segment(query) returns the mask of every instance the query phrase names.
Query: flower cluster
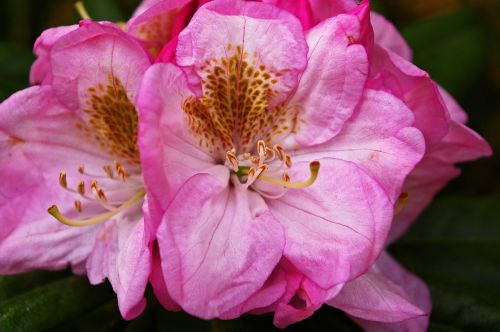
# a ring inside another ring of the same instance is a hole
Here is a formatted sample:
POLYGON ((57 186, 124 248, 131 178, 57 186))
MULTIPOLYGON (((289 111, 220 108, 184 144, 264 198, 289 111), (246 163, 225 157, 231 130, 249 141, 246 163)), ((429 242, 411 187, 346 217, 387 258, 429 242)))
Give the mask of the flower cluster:
POLYGON ((127 23, 93 22, 83 10, 80 25, 48 29, 35 42, 36 59, 31 72, 32 86, 15 94, 0 105, 0 223, 0 274, 13 274, 35 269, 63 269, 70 266, 76 274, 86 274, 93 285, 108 279, 116 292, 121 313, 126 320, 136 318, 145 307, 144 290, 150 282, 158 299, 167 310, 183 310, 202 319, 231 319, 246 314, 274 313, 274 325, 281 328, 306 318, 324 304, 343 310, 367 331, 425 331, 431 306, 426 284, 408 272, 384 251, 385 246, 399 237, 446 183, 459 174, 456 163, 489 155, 492 151, 483 139, 464 125, 468 117, 455 101, 423 71, 411 64, 411 51, 396 29, 382 17, 371 12, 368 1, 342 0, 277 0, 245 1, 145 0, 127 23))

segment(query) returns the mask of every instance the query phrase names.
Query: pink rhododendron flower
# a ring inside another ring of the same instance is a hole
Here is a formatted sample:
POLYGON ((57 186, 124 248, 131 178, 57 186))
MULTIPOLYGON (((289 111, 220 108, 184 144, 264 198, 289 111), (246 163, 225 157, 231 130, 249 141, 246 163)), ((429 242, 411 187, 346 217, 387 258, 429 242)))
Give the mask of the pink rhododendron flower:
POLYGON ((0 193, 0 274, 18 273, 34 269, 64 269, 71 265, 75 273, 87 274, 91 283, 96 284, 109 279, 117 295, 121 313, 126 318, 135 318, 146 305, 143 296, 150 272, 151 258, 150 247, 150 234, 143 220, 142 204, 144 195, 138 149, 136 145, 138 116, 133 103, 143 74, 152 62, 149 55, 136 40, 110 24, 100 24, 83 20, 80 26, 64 32, 47 50, 50 61, 51 84, 31 87, 15 94, 0 105, 0 141, 2 164, 0 171, 2 186, 0 193))
MULTIPOLYGON (((415 116, 403 101, 388 92, 365 88, 370 74, 368 39, 371 31, 365 27, 368 8, 328 18, 305 32, 300 20, 288 11, 270 4, 236 1, 213 1, 201 7, 178 37, 173 64, 156 64, 146 72, 137 100, 140 113, 139 144, 150 213, 148 220, 157 231, 159 258, 153 267, 155 292, 162 302, 177 302, 187 312, 206 319, 217 317, 229 320, 246 312, 275 311, 275 325, 282 327, 306 317, 341 291, 343 285, 368 271, 383 249, 405 178, 425 153, 423 135, 414 126, 415 116)), ((408 314, 423 315, 422 310, 413 307, 408 314)))

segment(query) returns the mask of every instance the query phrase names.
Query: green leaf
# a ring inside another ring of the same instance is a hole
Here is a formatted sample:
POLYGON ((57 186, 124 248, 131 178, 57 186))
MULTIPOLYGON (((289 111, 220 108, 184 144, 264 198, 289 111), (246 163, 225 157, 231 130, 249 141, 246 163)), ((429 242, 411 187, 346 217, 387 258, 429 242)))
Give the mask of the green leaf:
POLYGON ((125 21, 125 16, 115 0, 85 0, 84 3, 92 19, 97 21, 102 20, 116 22, 125 21))
POLYGON ((438 331, 493 331, 500 326, 500 222, 497 209, 500 205, 500 197, 474 198, 445 197, 437 199, 405 236, 390 248, 395 257, 407 268, 417 274, 430 286, 433 302, 433 310, 431 318, 431 330, 438 331))
POLYGON ((424 21, 420 21, 401 31, 414 51, 414 63, 429 72, 433 78, 453 94, 460 94, 465 92, 470 84, 481 76, 486 67, 487 61, 488 42, 485 31, 484 23, 475 12, 463 10, 457 10, 450 13, 432 18, 424 21))
POLYGON ((34 59, 31 50, 8 43, 0 42, 0 101, 2 101, 14 92, 28 86, 29 82, 29 72, 31 64, 34 59))
POLYGON ((40 331, 54 328, 85 313, 114 298, 114 295, 107 285, 93 286, 90 285, 87 278, 81 277, 68 277, 33 289, 19 295, 0 302, 0 331, 40 331))

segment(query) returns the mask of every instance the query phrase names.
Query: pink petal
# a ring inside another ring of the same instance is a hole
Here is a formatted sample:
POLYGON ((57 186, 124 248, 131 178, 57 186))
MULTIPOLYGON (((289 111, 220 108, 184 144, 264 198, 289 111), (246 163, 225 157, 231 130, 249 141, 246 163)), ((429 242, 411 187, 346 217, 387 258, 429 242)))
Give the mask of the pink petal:
POLYGON ((234 1, 223 0, 209 3, 201 7, 194 16, 188 26, 179 36, 176 57, 177 63, 191 73, 196 72, 198 76, 191 75, 190 82, 196 83, 203 74, 201 69, 209 61, 220 61, 234 55, 244 58, 246 53, 248 63, 255 62, 254 68, 265 66, 266 70, 278 75, 277 82, 272 86, 275 94, 270 102, 272 107, 283 101, 292 90, 296 87, 298 76, 306 66, 306 58, 307 48, 300 23, 292 14, 273 6, 256 2, 234 1), (239 50, 244 54, 238 55, 239 50))
POLYGON ((282 0, 262 0, 263 3, 267 3, 272 4, 278 7, 286 10, 290 12, 296 16, 300 21, 304 30, 307 30, 314 26, 317 22, 314 22, 314 18, 309 0, 296 0, 292 1, 282 0))
MULTIPOLYGON (((91 251, 100 225, 84 228, 68 227, 59 223, 47 213, 47 208, 57 201, 62 200, 72 201, 69 194, 54 185, 51 189, 46 180, 40 186, 26 190, 23 194, 8 200, 6 204, 0 205, 0 219, 3 225, 0 235, 0 274, 13 274, 20 273, 35 269, 41 269, 56 270, 79 265, 85 260, 91 251)), ((7 181, 3 177, 1 181, 7 181)))
POLYGON ((138 143, 141 153, 142 167, 145 181, 151 201, 149 205, 153 207, 151 211, 153 224, 157 224, 160 220, 172 197, 188 178, 197 173, 215 166, 215 159, 199 146, 194 137, 188 130, 184 112, 182 108, 183 101, 192 96, 185 76, 180 69, 171 64, 155 64, 146 73, 140 90, 138 94, 137 103, 140 114, 140 121, 138 143))
POLYGON ((183 29, 189 20, 191 13, 194 9, 193 7, 194 3, 192 0, 162 0, 148 5, 146 10, 141 10, 140 14, 133 17, 127 24, 127 32, 132 35, 144 41, 148 49, 153 55, 157 55, 165 45, 183 29))
MULTIPOLYGON (((393 316, 389 313, 382 314, 373 316, 369 307, 367 312, 361 311, 356 312, 364 314, 359 318, 354 315, 353 319, 368 332, 381 332, 392 331, 397 332, 401 331, 416 332, 422 332, 427 331, 430 309, 431 311, 431 301, 429 291, 426 285, 416 276, 408 272, 402 267, 391 257, 385 253, 379 258, 376 264, 376 272, 380 278, 385 278, 384 283, 378 283, 379 291, 383 291, 384 295, 388 296, 388 289, 384 290, 382 285, 388 285, 399 288, 398 291, 403 291, 406 298, 408 300, 421 311, 421 315, 410 318, 400 322, 388 323, 387 320, 393 316), (364 317, 370 317, 368 320, 364 317)), ((394 307, 388 311, 408 310, 410 307, 394 303, 394 307)), ((359 303, 362 307, 366 307, 366 303, 359 303)), ((391 301, 385 304, 392 304, 391 301)), ((372 285, 374 281, 371 279, 372 285)), ((388 302, 389 298, 385 298, 388 302)), ((356 302, 363 302, 358 300, 356 302)))
POLYGON ((412 172, 406 181, 402 191, 408 194, 408 198, 407 202, 401 211, 395 215, 393 223, 388 240, 389 243, 400 237, 408 228, 411 224, 431 202, 436 194, 451 180, 459 175, 460 171, 451 163, 441 161, 434 158, 425 157, 412 172))
POLYGON ((307 42, 309 46, 308 65, 300 79, 299 87, 290 104, 296 104, 301 106, 298 120, 297 139, 300 144, 309 146, 325 142, 338 134, 345 122, 352 114, 361 97, 368 71, 368 61, 366 51, 363 46, 352 42, 360 37, 360 23, 358 17, 351 15, 340 15, 321 24, 310 30, 307 35, 307 42))
POLYGON ((449 120, 449 116, 436 84, 430 79, 429 75, 398 55, 376 45, 373 51, 371 70, 371 80, 367 83, 368 87, 389 92, 405 102, 415 115, 415 127, 422 131, 428 145, 438 142, 445 136, 448 130, 449 120))
POLYGON ((439 91, 447 108, 449 113, 452 120, 463 124, 466 124, 468 120, 468 116, 467 114, 461 107, 453 97, 443 88, 439 86, 438 87, 439 91))
POLYGON ((148 245, 148 239, 145 233, 145 227, 141 212, 136 211, 135 215, 120 215, 105 223, 97 235, 96 243, 87 261, 87 274, 92 285, 102 283, 105 279, 109 279, 118 297, 118 302, 121 314, 126 319, 134 319, 144 310, 146 303, 144 295, 151 268, 151 255, 148 245))
POLYGON ((391 51, 400 56, 406 60, 411 61, 412 59, 412 52, 409 46, 402 36, 393 24, 387 20, 381 15, 371 11, 371 22, 374 30, 375 36, 375 42, 382 47, 391 51))
POLYGON ((324 20, 338 15, 347 13, 356 8, 359 3, 355 0, 309 0, 312 9, 315 23, 318 23, 324 20))
POLYGON ((413 303, 411 299, 402 287, 405 285, 398 285, 383 275, 376 262, 371 270, 354 280, 346 284, 338 295, 327 303, 327 304, 342 310, 350 315, 367 320, 387 322, 397 322, 422 316, 426 313, 413 303))
MULTIPOLYGON (((282 198, 268 201, 269 208, 285 229, 286 242, 284 256, 306 276, 320 287, 327 289, 352 279, 365 272, 374 260, 383 244, 392 218, 392 204, 383 189, 366 173, 354 163, 325 157, 320 159, 321 165, 318 178, 314 184, 306 189, 291 189, 282 198)), ((309 168, 307 162, 297 162, 290 173, 292 181, 300 181, 309 177, 309 168)))
POLYGON ((217 317, 246 301, 263 285, 281 258, 284 242, 282 230, 258 195, 239 186, 228 188, 229 173, 223 165, 218 171, 213 170, 213 175, 201 173, 190 178, 179 191, 171 203, 157 234, 166 284, 172 297, 186 311, 204 319, 217 317))
POLYGON ((395 203, 401 191, 405 178, 413 169, 423 156, 425 149, 424 141, 421 133, 412 126, 414 122, 414 116, 402 101, 388 93, 366 89, 358 108, 351 118, 346 122, 342 131, 332 140, 316 147, 299 151, 293 160, 308 160, 321 157, 331 157, 353 162, 379 183, 389 196, 392 202, 395 203))
POLYGON ((169 311, 179 311, 182 309, 180 307, 171 297, 166 286, 162 268, 161 263, 161 259, 157 242, 155 242, 153 248, 153 258, 151 275, 149 280, 153 288, 154 293, 159 302, 169 311))
POLYGON ((149 56, 136 40, 110 24, 101 24, 90 21, 83 21, 78 29, 61 37, 55 44, 51 53, 51 59, 53 75, 53 85, 58 96, 65 106, 73 110, 82 110, 88 107, 89 88, 99 89, 99 85, 108 86, 113 78, 117 79, 123 86, 130 101, 134 100, 144 71, 150 66, 151 62, 149 56))
POLYGON ((37 58, 31 68, 30 77, 30 84, 50 83, 51 79, 50 52, 55 42, 60 38, 66 34, 77 29, 79 25, 72 25, 70 26, 64 26, 47 29, 39 36, 35 42, 33 51, 37 58))
MULTIPOLYGON (((85 133, 77 128, 80 121, 75 114, 62 106, 55 97, 53 89, 48 86, 35 86, 16 93, 0 105, 0 134, 2 138, 2 152, 8 157, 22 154, 32 165, 30 169, 36 168, 32 172, 41 171, 47 175, 51 174, 56 185, 59 172, 64 169, 69 175, 77 173, 78 165, 104 165, 109 157, 106 153, 95 149, 95 145, 86 138, 85 133)), ((9 169, 14 172, 20 173, 20 176, 26 176, 26 170, 20 169, 13 163, 5 163, 1 166, 4 170, 9 169)))

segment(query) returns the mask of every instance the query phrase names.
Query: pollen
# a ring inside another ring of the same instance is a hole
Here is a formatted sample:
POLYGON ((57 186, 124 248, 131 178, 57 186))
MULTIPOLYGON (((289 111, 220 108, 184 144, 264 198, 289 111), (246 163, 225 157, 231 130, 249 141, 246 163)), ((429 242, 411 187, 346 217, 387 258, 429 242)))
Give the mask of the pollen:
POLYGON ((137 141, 138 115, 134 106, 131 102, 123 85, 116 77, 110 75, 107 84, 99 84, 95 87, 89 88, 87 92, 87 108, 83 111, 88 115, 87 122, 88 125, 84 129, 101 147, 112 155, 133 165, 139 164, 139 153, 136 142, 137 141))
POLYGON ((264 139, 270 145, 275 136, 290 132, 294 125, 296 110, 286 104, 272 105, 272 100, 277 94, 276 86, 283 71, 277 72, 260 63, 256 53, 250 58, 248 53, 243 50, 242 46, 228 44, 226 48, 227 57, 209 59, 202 68, 202 98, 190 97, 184 101, 182 107, 187 117, 188 127, 197 139, 197 143, 203 148, 224 158, 227 151, 235 147, 238 152, 246 152, 253 148, 258 140, 264 139))

